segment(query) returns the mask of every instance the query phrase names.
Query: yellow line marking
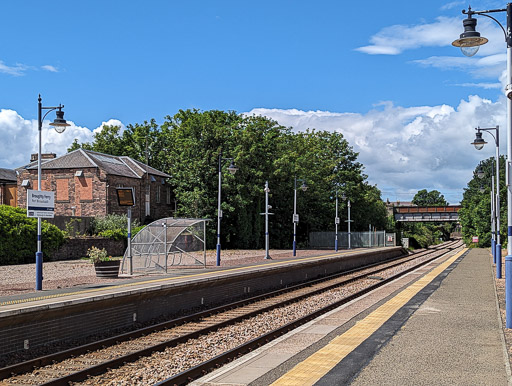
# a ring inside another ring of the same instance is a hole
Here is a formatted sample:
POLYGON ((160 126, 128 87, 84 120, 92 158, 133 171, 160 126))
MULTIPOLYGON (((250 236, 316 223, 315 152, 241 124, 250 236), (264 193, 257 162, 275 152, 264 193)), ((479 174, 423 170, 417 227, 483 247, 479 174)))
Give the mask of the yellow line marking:
POLYGON ((377 309, 364 319, 358 322, 343 334, 336 337, 324 347, 297 365, 287 373, 271 384, 274 386, 299 386, 313 385, 317 382, 331 370, 343 359, 368 338, 415 295, 430 283, 467 250, 467 247, 459 252, 402 291, 377 309))
POLYGON ((57 294, 36 297, 12 300, 0 302, 0 307, 10 305, 25 303, 62 297, 71 296, 89 293, 129 287, 179 279, 197 277, 217 274, 220 273, 233 272, 253 268, 287 264, 291 262, 298 262, 345 255, 362 251, 347 251, 345 252, 340 252, 332 254, 309 257, 291 260, 271 262, 262 264, 221 270, 212 271, 189 275, 184 275, 180 276, 149 280, 123 284, 102 288, 90 289, 72 292, 57 294))

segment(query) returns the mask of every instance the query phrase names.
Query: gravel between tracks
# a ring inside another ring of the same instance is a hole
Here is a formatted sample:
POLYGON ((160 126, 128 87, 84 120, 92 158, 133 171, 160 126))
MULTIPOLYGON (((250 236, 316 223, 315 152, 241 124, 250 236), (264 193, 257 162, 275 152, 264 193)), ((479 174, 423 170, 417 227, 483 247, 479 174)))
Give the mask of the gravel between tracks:
MULTIPOLYGON (((72 260, 56 262, 45 262, 43 266, 43 289, 47 290, 80 286, 89 284, 106 283, 115 280, 116 284, 120 284, 130 278, 106 279, 96 277, 93 264, 86 260, 72 260)), ((35 292, 35 263, 22 265, 0 266, 0 296, 5 296, 35 292)), ((222 252, 221 266, 234 266, 261 262, 265 255, 265 250, 227 250, 222 252)), ((273 260, 278 260, 292 257, 292 250, 270 250, 269 253, 273 260)), ((296 258, 312 256, 328 252, 315 250, 299 250, 296 258)), ((206 254, 207 267, 214 267, 216 259, 216 251, 210 250, 206 254)))

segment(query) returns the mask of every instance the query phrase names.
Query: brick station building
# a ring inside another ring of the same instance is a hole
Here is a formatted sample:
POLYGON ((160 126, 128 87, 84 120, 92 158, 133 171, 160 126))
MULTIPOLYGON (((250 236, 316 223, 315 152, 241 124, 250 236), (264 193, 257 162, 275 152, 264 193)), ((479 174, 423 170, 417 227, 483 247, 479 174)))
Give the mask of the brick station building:
MULTIPOLYGON (((42 191, 55 191, 55 216, 78 216, 89 217, 104 216, 108 214, 126 214, 127 208, 118 206, 116 187, 133 187, 135 192, 135 205, 132 209, 132 219, 138 219, 142 224, 147 219, 155 219, 172 216, 174 209, 174 197, 166 180, 170 176, 145 164, 126 156, 113 156, 87 150, 79 149, 59 157, 54 154, 45 154, 41 156, 42 170, 42 191)), ((31 156, 31 163, 23 167, 17 169, 17 201, 19 207, 26 207, 27 189, 38 190, 37 165, 37 153, 31 156)))
POLYGON ((15 170, 0 168, 0 205, 17 206, 16 191, 16 187, 17 179, 15 170))

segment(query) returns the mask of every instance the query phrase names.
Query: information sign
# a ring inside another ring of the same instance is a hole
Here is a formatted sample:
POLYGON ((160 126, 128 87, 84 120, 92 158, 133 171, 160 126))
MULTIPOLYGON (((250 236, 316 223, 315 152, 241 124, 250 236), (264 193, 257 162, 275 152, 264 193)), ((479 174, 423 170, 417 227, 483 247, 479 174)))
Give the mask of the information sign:
POLYGON ((54 192, 50 191, 43 191, 33 190, 27 189, 27 217, 54 218, 54 192))
POLYGON ((473 236, 472 238, 472 242, 474 243, 478 243, 479 241, 479 240, 478 236, 473 236))
POLYGON ((134 206, 135 204, 134 189, 132 188, 116 188, 117 192, 118 202, 119 206, 134 206))

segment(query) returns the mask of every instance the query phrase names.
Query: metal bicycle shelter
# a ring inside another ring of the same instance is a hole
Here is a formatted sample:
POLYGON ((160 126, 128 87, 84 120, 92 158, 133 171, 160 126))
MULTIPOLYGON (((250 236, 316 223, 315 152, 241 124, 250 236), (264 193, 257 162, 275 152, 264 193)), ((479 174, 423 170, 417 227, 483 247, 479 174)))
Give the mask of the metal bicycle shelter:
POLYGON ((129 272, 158 273, 167 272, 169 267, 176 266, 193 266, 202 265, 206 268, 206 223, 209 219, 174 218, 170 217, 157 220, 149 224, 136 234, 131 241, 131 252, 127 248, 123 257, 120 272, 125 274, 129 272), (134 265, 130 271, 130 263, 134 265))

